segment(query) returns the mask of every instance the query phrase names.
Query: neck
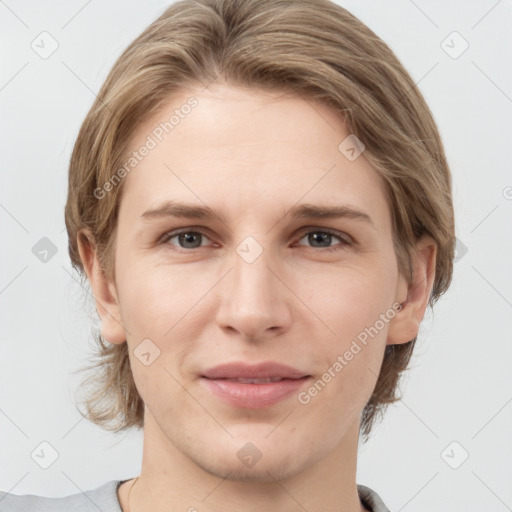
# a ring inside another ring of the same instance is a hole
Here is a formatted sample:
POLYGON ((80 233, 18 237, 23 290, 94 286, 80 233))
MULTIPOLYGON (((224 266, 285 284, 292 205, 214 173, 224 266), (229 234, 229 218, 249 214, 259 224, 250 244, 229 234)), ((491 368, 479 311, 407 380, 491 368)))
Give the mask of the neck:
MULTIPOLYGON (((361 512, 366 510, 359 501, 356 483, 356 472, 359 422, 352 424, 341 440, 323 457, 309 464, 301 464, 300 449, 293 454, 294 465, 301 470, 289 472, 290 463, 285 460, 274 461, 264 456, 248 471, 238 471, 232 467, 224 467, 218 463, 209 463, 202 458, 187 455, 178 449, 169 441, 146 408, 144 432, 143 460, 141 473, 130 497, 129 508, 127 502, 128 487, 118 493, 123 510, 134 512, 149 510, 156 512, 172 510, 211 512, 220 510, 224 512, 272 510, 278 512, 317 512, 342 509, 346 512, 361 512)), ((234 455, 244 443, 239 442, 233 451, 234 455)))

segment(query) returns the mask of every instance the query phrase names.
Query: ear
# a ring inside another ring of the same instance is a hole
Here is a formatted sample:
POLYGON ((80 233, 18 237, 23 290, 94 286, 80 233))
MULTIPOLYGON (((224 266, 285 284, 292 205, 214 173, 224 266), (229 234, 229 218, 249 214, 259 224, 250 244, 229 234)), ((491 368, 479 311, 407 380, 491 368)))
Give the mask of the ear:
POLYGON ((108 280, 98 260, 94 239, 89 229, 78 232, 77 241, 79 253, 86 273, 91 286, 95 301, 96 309, 101 320, 101 334, 104 339, 114 344, 120 344, 126 341, 126 334, 121 322, 120 309, 115 286, 112 282, 108 280))
POLYGON ((396 300, 403 306, 389 323, 387 345, 401 344, 411 341, 418 335, 420 323, 423 319, 434 283, 437 251, 437 245, 434 239, 428 235, 424 235, 417 241, 415 253, 412 258, 413 274, 412 282, 408 283, 405 277, 400 274, 396 300))

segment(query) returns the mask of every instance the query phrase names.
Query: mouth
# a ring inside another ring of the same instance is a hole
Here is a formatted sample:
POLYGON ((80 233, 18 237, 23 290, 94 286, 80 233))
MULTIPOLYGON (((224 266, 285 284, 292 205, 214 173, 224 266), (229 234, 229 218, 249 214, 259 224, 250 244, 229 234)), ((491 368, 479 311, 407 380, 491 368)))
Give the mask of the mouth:
POLYGON ((213 367, 204 371, 201 376, 206 378, 215 379, 271 379, 275 381, 282 379, 299 379, 309 375, 305 372, 293 367, 276 362, 265 362, 257 364, 250 364, 243 362, 230 362, 213 367))
MULTIPOLYGON (((300 380, 296 378, 292 379, 285 377, 275 376, 277 377, 257 378, 245 378, 241 377, 237 378, 228 378, 210 379, 213 380, 220 380, 228 382, 236 382, 244 384, 265 384, 270 383, 279 382, 283 380, 300 380)), ((301 378, 308 377, 306 376, 301 378)))
POLYGON ((211 393, 222 402, 231 406, 248 409, 258 409, 267 408, 284 400, 299 391, 312 376, 294 368, 277 363, 266 363, 250 366, 244 363, 230 363, 215 367, 203 372, 200 380, 211 393))

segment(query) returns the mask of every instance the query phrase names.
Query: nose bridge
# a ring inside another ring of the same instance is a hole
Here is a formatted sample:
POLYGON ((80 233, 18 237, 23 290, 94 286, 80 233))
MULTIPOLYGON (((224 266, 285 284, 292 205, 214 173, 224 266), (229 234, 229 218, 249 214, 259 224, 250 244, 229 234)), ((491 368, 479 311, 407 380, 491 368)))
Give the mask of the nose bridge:
POLYGON ((233 269, 232 273, 233 287, 233 292, 251 301, 259 302, 262 298, 269 297, 270 288, 275 288, 275 278, 268 268, 272 266, 271 249, 265 247, 252 236, 248 236, 235 248, 236 256, 233 257, 233 269))
POLYGON ((218 313, 218 322, 224 328, 231 327, 247 338, 254 339, 264 336, 266 331, 276 331, 278 327, 283 328, 290 322, 290 312, 286 301, 285 288, 278 278, 274 274, 280 263, 273 260, 271 248, 266 248, 253 236, 246 236, 235 248, 235 253, 230 260, 232 269, 229 275, 222 293, 221 302, 218 313))

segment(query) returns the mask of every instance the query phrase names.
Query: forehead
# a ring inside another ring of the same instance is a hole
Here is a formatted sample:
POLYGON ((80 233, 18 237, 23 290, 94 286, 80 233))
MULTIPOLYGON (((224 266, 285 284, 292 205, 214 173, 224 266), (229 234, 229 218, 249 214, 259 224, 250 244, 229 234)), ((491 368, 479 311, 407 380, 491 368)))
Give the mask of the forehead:
POLYGON ((384 223, 389 222, 387 199, 383 181, 362 154, 355 159, 348 159, 343 150, 352 140, 342 117, 325 104, 286 93, 237 88, 225 85, 220 85, 202 91, 198 89, 180 92, 168 100, 158 111, 135 129, 129 152, 144 152, 144 156, 138 156, 137 164, 125 179, 121 210, 127 210, 134 220, 150 207, 170 199, 222 208, 228 217, 244 215, 261 216, 283 213, 283 209, 303 201, 312 204, 350 204, 372 213, 384 223), (151 149, 141 151, 144 146, 151 149))

